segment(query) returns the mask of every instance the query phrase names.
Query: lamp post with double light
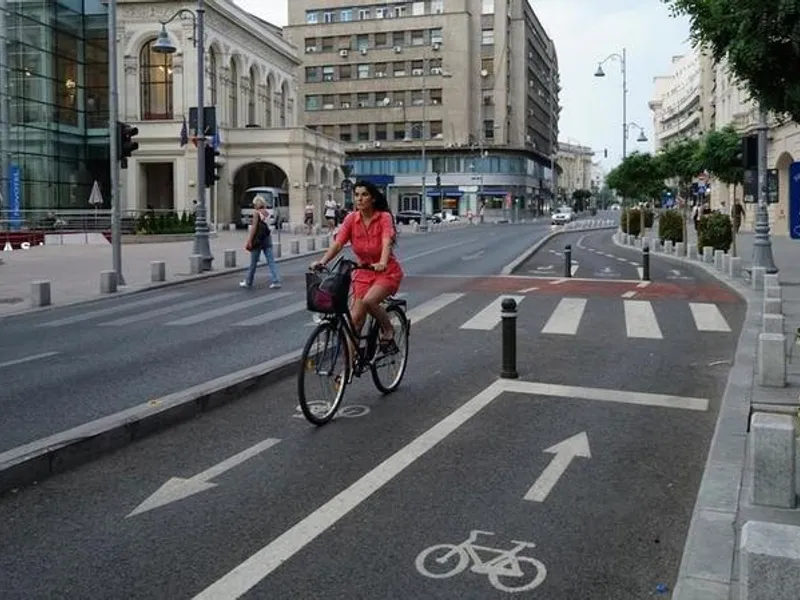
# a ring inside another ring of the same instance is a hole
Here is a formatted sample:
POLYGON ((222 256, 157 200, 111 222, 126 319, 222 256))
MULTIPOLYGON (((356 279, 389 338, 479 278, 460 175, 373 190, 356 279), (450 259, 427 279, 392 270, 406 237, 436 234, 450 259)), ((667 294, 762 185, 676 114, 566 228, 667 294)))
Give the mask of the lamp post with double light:
POLYGON ((193 38, 193 46, 196 50, 197 64, 197 167, 196 187, 198 196, 195 224, 195 234, 193 254, 201 256, 201 267, 203 271, 210 270, 214 258, 211 252, 209 241, 209 231, 205 190, 205 157, 206 135, 204 119, 204 57, 205 53, 204 42, 204 0, 197 0, 197 7, 194 12, 188 9, 180 9, 171 17, 165 21, 160 22, 162 28, 152 49, 156 52, 167 54, 174 54, 178 49, 171 39, 166 29, 166 25, 179 16, 187 15, 192 18, 194 31, 193 38))

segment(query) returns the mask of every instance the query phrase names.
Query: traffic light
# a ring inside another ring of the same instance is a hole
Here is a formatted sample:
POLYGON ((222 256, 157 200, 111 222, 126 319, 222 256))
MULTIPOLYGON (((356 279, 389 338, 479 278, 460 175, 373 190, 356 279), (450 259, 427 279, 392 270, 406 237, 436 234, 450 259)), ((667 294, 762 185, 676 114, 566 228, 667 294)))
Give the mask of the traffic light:
POLYGON ((220 178, 219 171, 222 167, 221 163, 216 162, 216 158, 220 156, 220 152, 211 146, 207 145, 205 148, 205 158, 204 162, 205 178, 205 187, 212 187, 220 178))
POLYGON ((133 152, 139 148, 139 144, 133 139, 139 132, 138 128, 125 123, 119 122, 117 134, 118 136, 118 149, 119 159, 121 163, 121 168, 127 168, 127 158, 131 157, 133 152))

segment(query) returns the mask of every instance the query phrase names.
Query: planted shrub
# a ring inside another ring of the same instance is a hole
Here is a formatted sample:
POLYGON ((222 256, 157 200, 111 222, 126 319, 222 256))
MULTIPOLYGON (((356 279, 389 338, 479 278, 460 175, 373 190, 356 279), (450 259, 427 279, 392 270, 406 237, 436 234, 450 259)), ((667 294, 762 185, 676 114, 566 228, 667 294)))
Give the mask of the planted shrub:
POLYGON ((658 234, 661 242, 669 240, 674 243, 683 242, 683 216, 680 210, 674 209, 663 211, 659 220, 659 227, 658 234))
POLYGON ((169 213, 161 213, 157 215, 150 213, 146 213, 140 216, 136 221, 136 233, 140 235, 171 234, 193 233, 195 225, 195 214, 183 212, 180 216, 174 212, 169 213))
POLYGON ((728 215, 720 213, 712 213, 701 217, 698 226, 698 248, 709 246, 717 250, 729 251, 732 242, 732 221, 728 215))
POLYGON ((635 208, 631 209, 627 208, 621 211, 620 222, 621 229, 624 233, 636 236, 640 236, 640 211, 635 208))
POLYGON ((644 215, 645 223, 645 227, 649 229, 653 227, 654 219, 655 215, 653 210, 649 209, 646 209, 644 215))

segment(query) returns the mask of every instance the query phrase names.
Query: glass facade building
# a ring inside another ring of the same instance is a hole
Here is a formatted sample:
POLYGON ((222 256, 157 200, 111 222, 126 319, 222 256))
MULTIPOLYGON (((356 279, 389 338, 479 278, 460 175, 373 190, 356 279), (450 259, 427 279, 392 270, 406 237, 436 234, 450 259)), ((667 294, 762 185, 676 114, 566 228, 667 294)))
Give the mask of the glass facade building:
POLYGON ((98 182, 104 198, 104 208, 109 208, 108 47, 107 9, 100 0, 0 0, 0 67, 3 72, 0 119, 0 155, 2 161, 4 221, 27 221, 39 213, 70 209, 90 210, 89 198, 94 181, 98 182))

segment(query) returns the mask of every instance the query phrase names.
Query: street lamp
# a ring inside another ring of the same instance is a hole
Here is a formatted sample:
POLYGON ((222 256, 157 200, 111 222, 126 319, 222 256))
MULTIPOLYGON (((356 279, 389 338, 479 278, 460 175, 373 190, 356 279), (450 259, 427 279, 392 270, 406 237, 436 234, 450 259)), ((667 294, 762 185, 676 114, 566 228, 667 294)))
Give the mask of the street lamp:
POLYGON ((210 270, 214 258, 209 245, 209 228, 206 214, 207 210, 205 194, 205 147, 206 143, 204 113, 204 0, 197 0, 197 7, 195 12, 184 8, 179 10, 171 17, 165 21, 161 21, 161 30, 153 46, 155 52, 166 54, 174 54, 178 49, 171 39, 166 29, 166 25, 179 16, 188 14, 193 20, 193 46, 196 50, 197 60, 197 170, 196 185, 198 196, 195 224, 195 234, 193 254, 201 256, 201 267, 203 271, 210 270))

